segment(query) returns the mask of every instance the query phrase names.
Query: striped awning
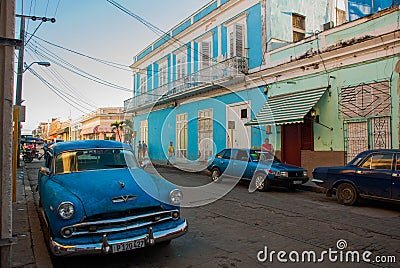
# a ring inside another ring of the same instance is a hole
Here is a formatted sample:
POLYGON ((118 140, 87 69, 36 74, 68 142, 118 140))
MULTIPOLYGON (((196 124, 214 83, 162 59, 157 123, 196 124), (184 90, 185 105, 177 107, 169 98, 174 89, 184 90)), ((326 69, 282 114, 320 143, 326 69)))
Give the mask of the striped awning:
POLYGON ((300 123, 304 122, 304 117, 318 102, 325 92, 327 87, 302 91, 274 96, 269 98, 255 118, 245 124, 246 126, 259 125, 280 125, 292 123, 300 123))

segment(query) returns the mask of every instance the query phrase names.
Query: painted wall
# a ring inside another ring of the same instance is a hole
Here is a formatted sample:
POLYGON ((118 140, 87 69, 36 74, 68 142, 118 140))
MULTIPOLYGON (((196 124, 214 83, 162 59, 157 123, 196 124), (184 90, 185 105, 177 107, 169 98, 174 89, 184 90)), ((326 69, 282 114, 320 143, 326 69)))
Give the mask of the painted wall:
MULTIPOLYGON (((363 83, 371 83, 377 81, 390 80, 392 99, 392 128, 391 128, 393 148, 398 148, 399 132, 398 128, 399 124, 399 97, 397 89, 398 74, 394 73, 394 69, 399 57, 395 57, 378 60, 372 62, 359 64, 330 71, 329 74, 323 72, 290 80, 296 82, 296 84, 288 84, 284 82, 272 84, 269 91, 270 93, 269 97, 287 93, 328 86, 328 75, 334 77, 330 79, 331 88, 325 93, 317 104, 315 108, 319 117, 319 122, 329 127, 325 127, 316 123, 314 125, 314 151, 344 151, 344 143, 343 120, 339 113, 338 105, 339 101, 339 93, 341 88, 356 85, 363 83), (332 126, 333 132, 329 129, 332 126)), ((278 135, 275 140, 280 140, 278 135)), ((279 145, 276 150, 281 150, 279 145)))
POLYGON ((292 30, 292 12, 306 17, 306 36, 312 35, 313 32, 321 30, 323 24, 329 21, 329 2, 333 2, 330 0, 310 0, 288 1, 283 1, 275 0, 267 2, 267 13, 266 15, 267 21, 266 25, 267 29, 267 40, 269 40, 268 48, 275 49, 287 43, 292 43, 293 37, 292 30), (273 41, 274 39, 279 41, 273 41))
POLYGON ((398 5, 400 4, 400 0, 348 0, 348 2, 349 20, 352 21, 357 19, 377 12, 388 7, 398 5))
MULTIPOLYGON (((140 130, 140 121, 148 119, 148 136, 149 158, 157 160, 167 160, 167 148, 170 141, 173 141, 176 148, 176 114, 188 113, 188 160, 196 160, 198 156, 198 113, 200 110, 213 109, 213 137, 215 145, 214 150, 214 154, 226 147, 226 105, 248 100, 252 103, 253 115, 258 112, 266 101, 263 94, 259 88, 254 88, 246 91, 242 91, 237 93, 232 93, 221 96, 210 98, 198 99, 189 103, 182 103, 177 106, 151 112, 151 114, 145 114, 134 117, 134 129, 138 134, 137 142, 142 138, 139 136, 140 130)), ((263 137, 259 129, 252 128, 252 145, 260 146, 263 137)))

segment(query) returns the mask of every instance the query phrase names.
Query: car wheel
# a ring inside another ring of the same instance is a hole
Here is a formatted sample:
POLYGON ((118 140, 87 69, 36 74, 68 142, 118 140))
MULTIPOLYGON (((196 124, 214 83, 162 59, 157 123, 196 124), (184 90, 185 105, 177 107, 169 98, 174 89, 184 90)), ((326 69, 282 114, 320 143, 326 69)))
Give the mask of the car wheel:
POLYGON ((339 185, 336 192, 337 201, 341 204, 346 205, 353 205, 357 202, 358 196, 358 194, 354 186, 348 183, 343 183, 339 185))
POLYGON ((259 173, 257 175, 256 173, 254 180, 255 178, 255 183, 257 190, 262 191, 268 191, 270 187, 270 183, 268 179, 265 174, 259 173))
POLYGON ((220 171, 218 168, 213 168, 211 172, 211 178, 213 182, 217 182, 220 181, 221 172, 220 171))

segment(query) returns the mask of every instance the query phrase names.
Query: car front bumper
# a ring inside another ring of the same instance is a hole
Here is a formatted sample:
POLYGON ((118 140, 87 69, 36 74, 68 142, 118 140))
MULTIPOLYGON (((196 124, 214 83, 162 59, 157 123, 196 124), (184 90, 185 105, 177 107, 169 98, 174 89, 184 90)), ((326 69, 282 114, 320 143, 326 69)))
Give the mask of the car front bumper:
POLYGON ((188 230, 188 224, 185 219, 182 223, 175 227, 170 229, 158 231, 153 232, 152 228, 148 228, 148 233, 139 236, 131 237, 124 239, 113 240, 109 240, 106 234, 103 235, 103 241, 100 243, 72 245, 61 244, 51 239, 49 244, 51 252, 56 256, 77 255, 103 254, 112 253, 112 245, 117 244, 136 241, 141 240, 145 240, 145 247, 149 246, 176 238, 185 234, 188 230))
POLYGON ((300 185, 305 183, 310 179, 307 177, 276 177, 272 179, 271 180, 272 185, 290 187, 288 186, 296 185, 300 185))

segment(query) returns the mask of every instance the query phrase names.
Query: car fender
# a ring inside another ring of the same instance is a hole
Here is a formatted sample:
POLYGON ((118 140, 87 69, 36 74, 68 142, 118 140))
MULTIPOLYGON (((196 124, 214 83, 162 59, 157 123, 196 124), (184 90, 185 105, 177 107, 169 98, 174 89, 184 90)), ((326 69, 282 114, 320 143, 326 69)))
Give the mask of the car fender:
POLYGON ((359 192, 359 190, 355 183, 353 181, 346 179, 339 179, 337 180, 333 183, 331 188, 327 190, 332 190, 337 189, 340 184, 344 183, 348 183, 351 184, 356 190, 358 194, 359 192))
POLYGON ((64 187, 55 181, 50 179, 43 185, 43 189, 39 192, 43 208, 50 228, 52 232, 55 236, 60 236, 60 229, 65 226, 74 224, 80 222, 85 216, 84 209, 81 200, 73 194, 64 187), (66 220, 61 218, 58 214, 58 206, 63 202, 69 202, 73 203, 75 209, 75 213, 70 219, 66 220))

